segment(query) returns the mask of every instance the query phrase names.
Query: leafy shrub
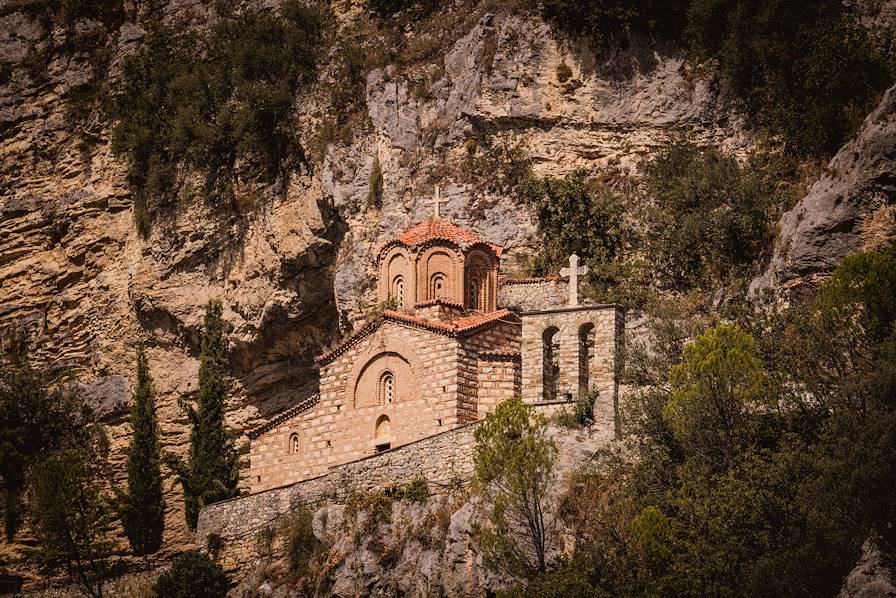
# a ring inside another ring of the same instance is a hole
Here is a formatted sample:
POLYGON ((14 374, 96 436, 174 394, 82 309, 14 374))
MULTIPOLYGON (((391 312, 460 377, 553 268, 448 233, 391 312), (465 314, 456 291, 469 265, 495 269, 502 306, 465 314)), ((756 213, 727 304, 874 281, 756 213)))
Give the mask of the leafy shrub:
POLYGON ((386 491, 386 495, 395 500, 407 500, 415 502, 423 502, 427 500, 430 494, 427 479, 421 475, 418 475, 408 484, 404 486, 399 486, 391 488, 386 491))
POLYGON ((368 195, 367 202, 368 207, 376 206, 380 207, 382 203, 383 181, 383 174, 381 165, 378 156, 375 156, 373 165, 369 179, 368 195))
POLYGON ((575 420, 579 425, 584 427, 589 426, 594 422, 594 415, 593 411, 596 398, 596 391, 585 391, 580 393, 580 397, 575 401, 574 412, 575 420))
POLYGON ((788 174, 781 171, 779 165, 764 163, 758 154, 744 166, 715 149, 701 149, 687 142, 676 142, 663 151, 647 169, 647 190, 654 207, 647 216, 646 253, 660 287, 675 290, 701 288, 722 280, 726 280, 753 264, 770 246, 773 239, 772 223, 781 209, 793 200, 796 187, 788 184, 788 174))
POLYGON ((618 199, 609 188, 599 182, 588 179, 585 171, 577 171, 562 178, 530 178, 523 186, 523 193, 529 205, 534 209, 540 231, 545 242, 539 253, 535 255, 530 265, 532 275, 546 275, 568 265, 569 254, 576 253, 591 270, 588 280, 592 286, 605 289, 619 278, 621 266, 619 262, 624 236, 621 205, 618 199))
POLYGON ((222 21, 204 36, 161 28, 151 31, 142 50, 127 60, 115 104, 115 116, 120 120, 114 131, 113 149, 128 159, 128 181, 144 212, 151 212, 155 204, 173 201, 182 165, 206 173, 206 186, 211 190, 224 190, 237 160, 251 173, 271 180, 279 171, 281 160, 290 152, 294 140, 287 121, 297 89, 315 74, 325 21, 324 13, 297 0, 289 0, 282 5, 278 14, 263 8, 248 9, 235 18, 222 21))
POLYGON ((809 3, 783 0, 693 0, 688 12, 687 41, 697 57, 718 59, 723 82, 743 103, 755 124, 783 137, 789 149, 797 153, 827 155, 835 151, 854 130, 877 100, 878 95, 892 83, 893 67, 869 38, 868 33, 844 2, 832 0, 809 3))
POLYGON ((322 553, 324 546, 314 534, 312 525, 313 515, 307 508, 302 507, 296 510, 280 524, 280 534, 283 538, 286 556, 290 569, 300 577, 305 575, 308 571, 312 560, 322 553))
POLYGON ((632 33, 648 34, 674 38, 679 35, 684 25, 684 18, 687 8, 687 2, 680 0, 595 0, 588 2, 582 2, 578 0, 543 0, 537 3, 544 17, 555 22, 559 28, 570 34, 591 36, 597 41, 604 43, 617 42, 626 45, 632 33))
POLYGON ((229 581, 220 565, 211 561, 208 557, 196 551, 189 551, 181 554, 173 562, 169 570, 161 574, 154 588, 158 598, 224 598, 229 588, 229 581))

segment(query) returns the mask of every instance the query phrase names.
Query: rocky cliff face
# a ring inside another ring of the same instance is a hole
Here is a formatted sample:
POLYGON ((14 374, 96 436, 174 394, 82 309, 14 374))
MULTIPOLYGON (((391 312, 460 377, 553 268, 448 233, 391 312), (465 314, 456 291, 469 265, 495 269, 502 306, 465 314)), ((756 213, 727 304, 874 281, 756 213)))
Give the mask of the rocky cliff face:
MULTIPOLYGON (((538 174, 559 174, 578 168, 632 174, 643 158, 678 134, 741 154, 752 143, 706 73, 648 47, 596 58, 557 38, 549 26, 536 17, 503 12, 474 14, 434 62, 372 70, 366 81, 366 117, 350 142, 329 145, 321 162, 295 169, 276 185, 239 187, 240 206, 213 207, 197 202, 156 222, 148 240, 136 234, 124 166, 110 151, 111 124, 96 101, 84 101, 84 88, 114 86, 123 58, 139 44, 144 34, 136 6, 128 6, 129 20, 115 28, 85 19, 64 27, 12 0, 0 4, 0 327, 26 326, 39 357, 72 365, 108 421, 115 459, 121 463, 129 432, 125 419, 136 341, 147 342, 166 448, 182 453, 188 441, 188 422, 177 401, 196 389, 198 338, 204 303, 211 297, 223 298, 234 379, 227 421, 234 430, 247 430, 315 387, 312 357, 372 298, 374 249, 398 231, 431 214, 426 202, 438 182, 449 201, 442 214, 508 249, 507 271, 537 243, 533 220, 518 198, 469 175, 464 166, 473 140, 488 138, 523 147, 538 174), (375 162, 383 169, 382 204, 366 201, 375 162)), ((892 157, 893 111, 886 107, 868 120, 863 136, 834 161, 827 188, 845 185, 876 189, 874 202, 887 204, 892 219, 892 173, 882 159, 892 157)), ((771 267, 777 281, 793 272, 801 276, 799 246, 823 243, 829 230, 842 230, 850 215, 833 215, 804 242, 798 209, 784 220, 782 244, 771 267)), ((219 3, 173 0, 165 5, 165 22, 201 27, 215 18, 219 3)), ((168 479, 166 544, 170 550, 193 541, 183 522, 179 489, 168 479)), ((297 99, 296 120, 305 131, 328 109, 313 91, 297 99)), ((347 3, 336 10, 342 26, 359 16, 360 7, 347 3)), ((858 192, 847 203, 872 201, 858 192)))
POLYGON ((896 87, 889 90, 876 108, 865 120, 855 139, 843 146, 802 200, 781 218, 779 236, 772 259, 764 273, 752 282, 751 289, 770 288, 785 289, 816 283, 833 270, 843 257, 861 251, 871 251, 885 246, 896 239, 896 87))

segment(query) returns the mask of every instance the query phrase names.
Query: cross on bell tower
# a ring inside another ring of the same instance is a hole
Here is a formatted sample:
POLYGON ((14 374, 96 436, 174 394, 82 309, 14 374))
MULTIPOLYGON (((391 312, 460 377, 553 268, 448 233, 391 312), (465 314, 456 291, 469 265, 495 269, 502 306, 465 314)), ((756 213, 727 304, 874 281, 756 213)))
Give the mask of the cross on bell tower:
POLYGON ((587 274, 589 270, 587 266, 578 266, 579 258, 575 253, 569 256, 569 267, 560 270, 560 276, 569 277, 569 297, 568 306, 578 306, 578 277, 587 274))
POLYGON ((441 199, 440 189, 439 185, 435 185, 435 191, 434 198, 426 202, 427 205, 434 205, 434 218, 441 218, 440 209, 440 205, 443 203, 448 203, 447 199, 441 199))

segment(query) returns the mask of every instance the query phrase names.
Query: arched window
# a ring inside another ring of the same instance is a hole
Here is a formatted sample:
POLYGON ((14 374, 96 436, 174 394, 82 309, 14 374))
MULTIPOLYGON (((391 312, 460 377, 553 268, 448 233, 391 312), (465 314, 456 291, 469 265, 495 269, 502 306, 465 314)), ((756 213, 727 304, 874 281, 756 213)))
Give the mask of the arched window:
POLYGON ((390 404, 394 402, 395 392, 395 379, 393 373, 388 370, 381 375, 378 387, 378 396, 380 404, 390 404))
POLYGON ((403 277, 399 275, 394 278, 392 286, 391 297, 395 299, 399 308, 404 308, 404 282, 403 277))
POLYGON ((375 434, 375 439, 378 440, 390 437, 391 435, 391 423, 389 417, 385 415, 381 415, 378 419, 376 423, 375 434))
POLYGON ((480 290, 479 284, 477 280, 472 280, 469 285, 469 289, 468 308, 476 310, 481 309, 479 298, 480 290))
POLYGON ((376 452, 382 452, 388 450, 391 446, 391 424, 390 420, 386 415, 382 415, 378 419, 375 427, 374 440, 376 452))
POLYGON ((430 286, 430 299, 436 299, 444 297, 446 293, 446 279, 444 273, 436 273, 431 277, 430 286))
POLYGON ((584 393, 590 391, 591 364, 594 352, 595 338, 595 328, 593 323, 585 323, 579 329, 578 341, 579 363, 579 393, 584 393))
POLYGON ((545 400, 551 401, 558 399, 559 389, 559 376, 560 372, 559 361, 559 329, 553 326, 546 329, 543 334, 543 396, 545 400))
POLYGON ((298 454, 300 451, 300 441, 298 433, 294 433, 290 436, 289 443, 289 454, 298 454))

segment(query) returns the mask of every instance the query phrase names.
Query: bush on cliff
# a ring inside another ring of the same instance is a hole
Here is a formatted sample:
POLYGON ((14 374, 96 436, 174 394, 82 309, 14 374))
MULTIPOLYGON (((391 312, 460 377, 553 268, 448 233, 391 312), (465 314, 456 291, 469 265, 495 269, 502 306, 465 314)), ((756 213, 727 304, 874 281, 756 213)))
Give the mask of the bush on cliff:
MULTIPOLYGON (((279 174, 281 163, 288 156, 301 151, 288 120, 299 88, 315 76, 326 18, 322 10, 295 0, 287 0, 276 13, 268 8, 249 8, 232 18, 222 20, 207 33, 182 32, 160 27, 150 30, 143 48, 125 62, 122 80, 117 92, 114 111, 118 121, 113 134, 113 151, 128 158, 128 182, 144 214, 177 199, 177 191, 184 182, 182 173, 184 166, 204 175, 204 188, 194 192, 225 197, 237 164, 243 176, 271 180, 279 174)), ((137 217, 142 235, 148 233, 148 221, 137 217)))
POLYGON ((210 560, 207 556, 195 551, 188 551, 178 556, 173 562, 170 569, 160 576, 154 588, 157 598, 224 598, 229 589, 229 581, 221 566, 210 560))

